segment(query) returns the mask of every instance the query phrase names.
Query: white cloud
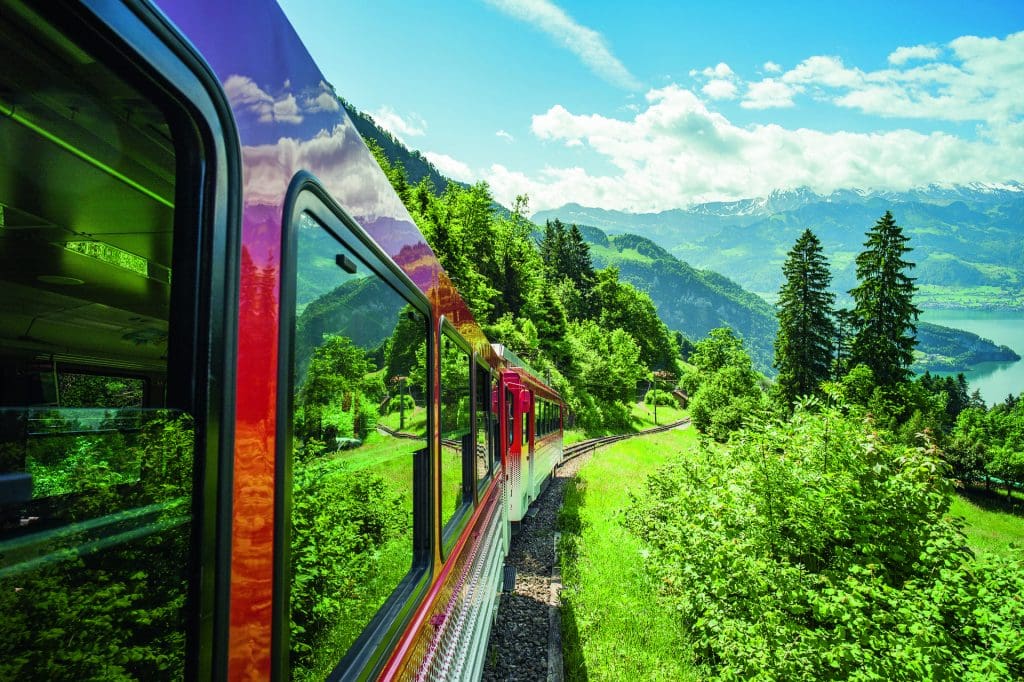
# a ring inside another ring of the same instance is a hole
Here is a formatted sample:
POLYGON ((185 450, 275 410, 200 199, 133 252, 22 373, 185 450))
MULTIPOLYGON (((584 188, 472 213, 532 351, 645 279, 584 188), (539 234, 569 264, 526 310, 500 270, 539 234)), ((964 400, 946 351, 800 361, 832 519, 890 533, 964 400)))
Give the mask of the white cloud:
POLYGON ((735 74, 729 66, 723 62, 721 62, 714 67, 710 67, 706 68, 701 72, 705 77, 719 79, 726 79, 735 76, 735 74))
MULTIPOLYGON (((578 166, 546 169, 530 175, 502 165, 493 165, 485 175, 499 201, 509 202, 518 194, 529 194, 533 210, 560 206, 570 201, 612 209, 641 211, 664 210, 700 201, 723 200, 765 195, 773 189, 808 186, 822 193, 845 187, 903 189, 929 183, 999 182, 1019 178, 1024 124, 995 131, 974 141, 943 133, 922 133, 904 129, 876 133, 824 132, 802 128, 788 129, 775 124, 740 126, 707 107, 694 92, 674 85, 648 92, 646 108, 631 118, 620 119, 594 114, 576 114, 557 104, 533 119, 532 130, 540 139, 580 146, 605 159, 613 170, 600 176, 578 166)), ((775 80, 783 88, 795 87, 775 80)))
POLYGON ((389 106, 385 105, 375 111, 368 112, 375 122, 387 130, 405 144, 407 138, 425 135, 427 126, 425 121, 418 115, 414 113, 404 117, 400 115, 389 106))
POLYGON ((734 99, 737 94, 737 87, 735 83, 729 80, 717 79, 713 79, 703 86, 702 92, 712 99, 734 99))
POLYGON ((393 192, 382 192, 381 188, 387 186, 387 181, 371 156, 366 153, 361 137, 346 118, 344 123, 322 131, 312 139, 306 140, 284 137, 272 144, 243 147, 246 171, 244 175, 244 195, 250 203, 272 206, 282 204, 284 191, 298 169, 308 170, 320 180, 328 191, 357 219, 371 221, 379 217, 402 217, 407 215, 404 208, 393 192))
POLYGON ((499 130, 495 133, 497 137, 501 138, 511 143, 515 140, 514 136, 502 129, 503 130, 499 130))
MULTIPOLYGON (((261 88, 257 83, 247 76, 237 75, 231 75, 226 80, 224 84, 225 91, 231 104, 236 107, 245 107, 257 115, 259 122, 268 123, 277 121, 288 123, 301 123, 303 119, 296 100, 293 94, 287 92, 281 96, 276 98, 261 88)), ((285 82, 285 90, 289 88, 289 83, 285 82)))
POLYGON ((640 87, 639 82, 611 52, 604 37, 598 32, 579 24, 562 9, 548 0, 486 0, 489 4, 508 15, 532 25, 550 36, 567 49, 577 55, 584 64, 600 77, 613 84, 628 89, 636 89, 640 87))
POLYGON ((478 178, 477 174, 473 173, 468 165, 448 155, 432 152, 424 152, 423 156, 439 170, 443 175, 456 180, 469 183, 475 182, 478 178))
POLYGON ((853 108, 870 115, 951 121, 981 121, 987 126, 1010 124, 1024 113, 1024 45, 1024 31, 1001 38, 966 36, 955 39, 947 45, 952 57, 943 61, 936 61, 943 52, 940 48, 927 46, 899 47, 887 57, 892 68, 866 72, 845 66, 839 58, 828 56, 812 56, 781 76, 780 80, 843 107, 853 108))
POLYGON ((286 80, 280 93, 273 96, 249 77, 235 74, 228 77, 224 85, 225 91, 232 105, 239 108, 246 108, 257 115, 258 122, 264 123, 279 122, 297 124, 304 122, 304 114, 311 114, 323 112, 335 112, 341 109, 330 85, 321 81, 316 89, 301 93, 301 106, 298 98, 292 93, 290 80, 286 80))
POLYGON ((864 82, 864 74, 858 70, 846 68, 839 58, 830 56, 813 56, 801 62, 798 66, 784 74, 780 79, 784 82, 790 84, 809 84, 822 85, 834 88, 845 87, 856 87, 864 82))
POLYGON ((899 47, 888 56, 888 63, 895 65, 901 65, 910 60, 934 60, 939 56, 940 52, 939 48, 930 46, 920 45, 911 47, 899 47))
POLYGON ((783 69, 780 65, 772 61, 768 61, 763 64, 762 69, 767 73, 781 73, 783 69))
POLYGON ((340 105, 336 95, 333 89, 328 83, 321 81, 317 90, 315 93, 307 94, 304 99, 303 104, 305 110, 312 113, 323 112, 332 112, 340 110, 340 105))
POLYGON ((741 104, 743 108, 754 109, 781 108, 794 106, 793 96, 802 90, 799 86, 793 86, 773 78, 767 78, 761 81, 749 83, 747 92, 741 104))

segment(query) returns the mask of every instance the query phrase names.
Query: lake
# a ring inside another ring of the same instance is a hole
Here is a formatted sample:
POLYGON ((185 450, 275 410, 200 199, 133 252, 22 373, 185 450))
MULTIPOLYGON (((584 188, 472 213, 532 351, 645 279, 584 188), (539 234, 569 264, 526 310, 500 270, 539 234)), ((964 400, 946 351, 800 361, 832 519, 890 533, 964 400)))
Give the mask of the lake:
MULTIPOLYGON (((1024 357, 1024 312, 989 312, 966 310, 926 310, 921 314, 920 320, 972 332, 999 345, 1006 345, 1024 357)), ((977 388, 986 402, 992 404, 1002 401, 1009 394, 1020 394, 1024 389, 1024 360, 1014 362, 986 362, 972 366, 969 371, 964 372, 972 392, 977 388)))

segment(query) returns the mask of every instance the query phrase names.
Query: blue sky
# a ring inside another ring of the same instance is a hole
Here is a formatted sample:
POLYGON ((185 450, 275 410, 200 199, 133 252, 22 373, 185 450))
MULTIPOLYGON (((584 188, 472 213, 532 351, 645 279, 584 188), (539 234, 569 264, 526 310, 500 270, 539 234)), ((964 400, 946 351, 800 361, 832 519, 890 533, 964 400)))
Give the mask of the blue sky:
POLYGON ((686 206, 698 201, 735 199, 805 185, 823 193, 841 187, 901 189, 926 183, 1024 182, 1024 1, 792 3, 523 0, 439 0, 432 2, 321 3, 308 0, 284 0, 281 5, 337 92, 453 177, 464 181, 487 180, 497 199, 508 206, 515 194, 528 193, 532 211, 572 202, 619 210, 653 211, 686 206))

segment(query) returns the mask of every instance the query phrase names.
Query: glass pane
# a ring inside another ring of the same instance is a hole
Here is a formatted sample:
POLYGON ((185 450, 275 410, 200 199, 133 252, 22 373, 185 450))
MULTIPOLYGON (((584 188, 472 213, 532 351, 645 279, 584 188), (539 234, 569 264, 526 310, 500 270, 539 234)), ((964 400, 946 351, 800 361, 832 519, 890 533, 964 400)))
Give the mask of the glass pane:
POLYGON ((293 679, 324 679, 342 657, 411 568, 413 559, 413 454, 426 447, 427 420, 426 321, 390 285, 307 214, 298 224, 297 283, 294 360, 291 387, 294 395, 292 468, 293 474, 291 525, 291 633, 290 660, 293 679))
POLYGON ((441 392, 440 409, 441 431, 441 521, 443 529, 465 502, 463 453, 470 451, 471 426, 470 379, 471 360, 469 354, 452 341, 446 329, 441 338, 441 392))
POLYGON ((492 463, 492 455, 493 441, 490 436, 494 418, 491 411, 492 407, 493 385, 490 373, 487 368, 477 366, 476 423, 475 473, 478 489, 489 479, 492 463))
POLYGON ((13 11, 5 4, 0 21, 0 205, 0 680, 182 679, 184 671, 190 561, 194 434, 192 417, 165 404, 163 385, 168 376, 172 249, 176 227, 174 202, 178 185, 191 189, 195 179, 176 177, 175 149, 183 143, 162 113, 174 106, 137 90, 119 69, 132 67, 127 59, 111 68, 30 11, 13 11))

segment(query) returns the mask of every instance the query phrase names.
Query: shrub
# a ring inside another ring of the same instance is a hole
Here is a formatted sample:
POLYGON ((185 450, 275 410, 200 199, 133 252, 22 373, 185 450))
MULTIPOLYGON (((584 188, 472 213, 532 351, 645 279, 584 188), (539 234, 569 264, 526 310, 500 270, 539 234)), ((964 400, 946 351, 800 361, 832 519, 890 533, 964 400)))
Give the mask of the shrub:
POLYGON ((672 393, 658 389, 648 390, 644 397, 644 403, 648 405, 656 405, 677 406, 677 402, 672 393))
POLYGON ((1009 679, 1024 676, 1024 646, 1015 633, 1024 626, 1024 568, 1020 562, 975 563, 958 523, 947 518, 951 490, 936 448, 885 444, 868 423, 827 409, 816 415, 799 406, 791 421, 756 424, 737 433, 728 447, 705 448, 692 459, 675 463, 649 479, 646 492, 634 499, 626 517, 627 526, 651 546, 646 566, 662 586, 666 606, 676 611, 699 660, 719 679, 1009 679))

